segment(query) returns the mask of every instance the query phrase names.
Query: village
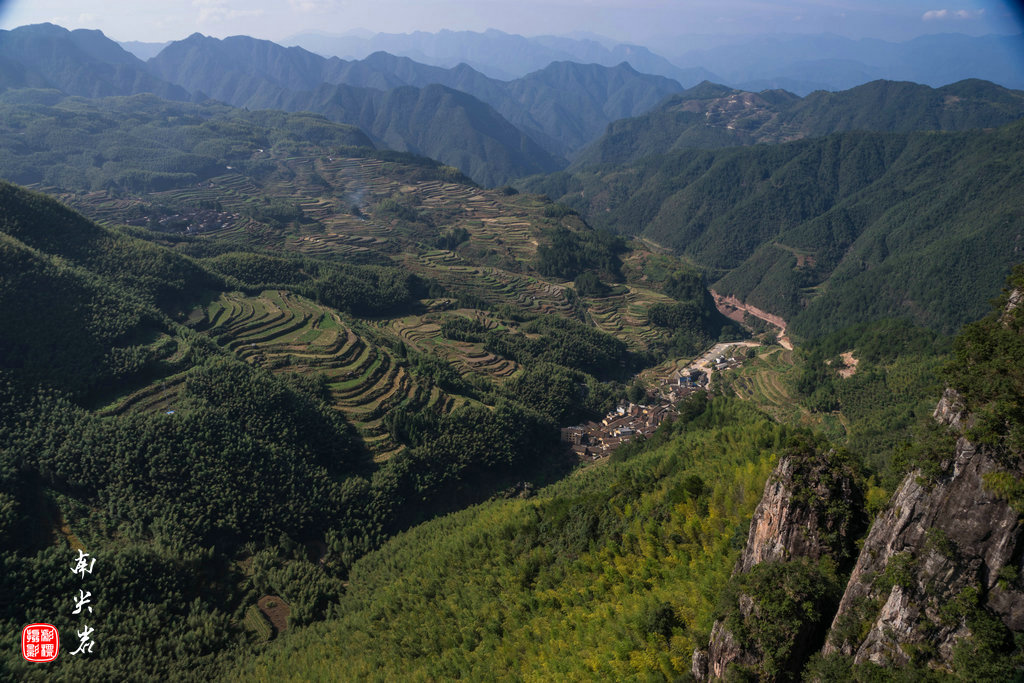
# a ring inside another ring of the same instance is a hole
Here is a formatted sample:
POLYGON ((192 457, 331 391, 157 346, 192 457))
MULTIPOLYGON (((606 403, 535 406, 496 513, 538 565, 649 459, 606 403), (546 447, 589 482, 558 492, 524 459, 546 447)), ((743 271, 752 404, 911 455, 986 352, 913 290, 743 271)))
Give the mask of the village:
POLYGON ((661 379, 656 389, 648 392, 648 400, 655 398, 649 404, 623 403, 604 417, 600 422, 592 421, 584 424, 567 427, 561 430, 561 438, 580 461, 591 462, 608 457, 618 446, 641 435, 648 437, 668 418, 677 415, 677 402, 694 393, 708 390, 711 373, 739 366, 742 359, 724 355, 726 348, 738 346, 757 346, 751 342, 718 344, 684 369, 674 371, 661 379))

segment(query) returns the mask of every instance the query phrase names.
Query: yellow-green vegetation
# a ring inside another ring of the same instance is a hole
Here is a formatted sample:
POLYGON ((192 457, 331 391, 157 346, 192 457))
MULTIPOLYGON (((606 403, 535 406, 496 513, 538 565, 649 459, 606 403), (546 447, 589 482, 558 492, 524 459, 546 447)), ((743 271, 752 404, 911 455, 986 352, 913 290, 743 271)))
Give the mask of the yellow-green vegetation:
POLYGON ((774 346, 762 350, 753 358, 746 361, 741 367, 724 371, 717 380, 723 388, 733 392, 740 398, 750 401, 761 410, 781 422, 821 430, 833 436, 842 436, 841 414, 815 413, 800 402, 796 387, 801 371, 793 351, 774 346))
POLYGON ((589 469, 544 489, 534 498, 493 501, 419 526, 397 537, 353 566, 347 592, 328 621, 286 637, 238 675, 254 679, 433 680, 458 678, 483 679, 566 680, 674 678, 689 670, 692 648, 705 642, 715 615, 715 601, 745 540, 745 529, 779 450, 786 440, 787 429, 735 399, 719 398, 692 411, 695 415, 663 430, 646 451, 605 467, 589 469))
POLYGON ((246 609, 243 624, 247 630, 251 631, 264 641, 270 640, 273 636, 273 630, 271 625, 256 605, 252 605, 246 609))
POLYGON ((882 486, 892 492, 908 465, 902 453, 909 442, 921 441, 934 424, 932 412, 942 389, 942 370, 949 360, 950 339, 902 321, 883 320, 850 327, 815 341, 798 352, 799 363, 789 385, 802 406, 828 427, 830 435, 861 457, 868 470, 877 477, 882 486), (838 429, 832 419, 840 420, 838 429))

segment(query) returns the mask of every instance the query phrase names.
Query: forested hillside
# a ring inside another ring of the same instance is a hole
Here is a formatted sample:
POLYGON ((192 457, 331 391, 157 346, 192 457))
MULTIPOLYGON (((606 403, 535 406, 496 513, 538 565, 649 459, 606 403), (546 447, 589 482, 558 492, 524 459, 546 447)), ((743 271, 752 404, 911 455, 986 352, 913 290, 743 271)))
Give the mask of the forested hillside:
POLYGON ((604 163, 632 163, 648 156, 694 148, 708 149, 762 143, 777 143, 847 131, 897 132, 982 129, 1006 125, 1024 116, 1024 93, 973 78, 937 88, 907 82, 875 81, 839 92, 815 91, 802 98, 783 90, 746 92, 707 82, 670 96, 646 114, 616 121, 574 161, 575 168, 604 163))
MULTIPOLYGON (((0 658, 0 680, 856 680, 1016 680, 1024 669, 1024 408, 1024 209, 1024 93, 972 79, 937 88, 879 80, 842 92, 741 91, 705 81, 683 92, 676 81, 617 66, 556 61, 512 81, 495 80, 466 65, 436 67, 382 53, 351 61, 243 36, 221 39, 192 34, 143 63, 97 31, 70 31, 45 23, 0 34, 0 630, 15 635, 27 624, 54 624, 63 641, 56 661, 35 665, 9 647, 0 658), (97 560, 87 584, 67 570, 78 552, 97 560), (86 619, 95 634, 95 652, 71 655, 86 619), (87 615, 70 607, 81 587, 93 598, 87 615)), ((516 44, 536 55, 588 49, 599 61, 634 50, 548 36, 520 42, 494 32, 494 51, 516 44)), ((474 36, 449 34, 436 47, 476 44, 474 36)), ((637 49, 636 57, 668 74, 656 55, 637 49)))
POLYGON ((251 112, 209 102, 202 104, 176 103, 147 95, 91 99, 68 97, 51 90, 18 90, 0 94, 0 176, 11 182, 42 185, 69 190, 115 190, 138 192, 185 187, 223 173, 233 167, 257 175, 268 165, 258 150, 312 144, 337 148, 356 147, 373 148, 369 139, 357 128, 334 123, 320 116, 267 111, 251 112))
POLYGON ((727 579, 744 534, 743 527, 757 503, 776 456, 784 451, 790 431, 733 400, 694 403, 687 416, 659 434, 658 445, 623 462, 586 470, 527 499, 497 500, 435 521, 404 534, 353 566, 348 591, 326 622, 278 643, 254 663, 239 666, 244 678, 272 678, 286 671, 297 678, 338 677, 350 679, 497 677, 524 678, 675 678, 689 670, 692 650, 712 626, 718 592, 727 579))
POLYGON ((597 226, 614 226, 625 233, 642 235, 681 252, 720 278, 712 287, 787 318, 796 333, 812 336, 865 320, 898 315, 946 332, 983 313, 987 293, 995 290, 1020 256, 1022 217, 1013 200, 1024 188, 1024 124, 1015 123, 993 130, 958 133, 877 134, 854 132, 779 145, 682 152, 648 158, 625 166, 597 166, 523 183, 531 190, 544 192, 575 208, 597 226))
MULTIPOLYGON (((0 337, 3 415, 4 574, 4 620, 12 629, 25 622, 62 620, 53 607, 68 590, 65 556, 47 540, 53 532, 100 558, 104 577, 96 591, 105 600, 94 623, 112 642, 172 637, 181 644, 161 654, 137 658, 131 648, 90 660, 63 658, 64 670, 92 677, 169 675, 192 670, 214 675, 213 653, 244 641, 239 619, 259 595, 271 590, 289 595, 292 625, 318 618, 352 560, 394 532, 488 489, 515 471, 521 476, 550 457, 553 427, 547 418, 499 395, 494 411, 468 404, 444 414, 426 410, 417 418, 431 425, 408 450, 376 466, 342 413, 333 408, 332 386, 316 375, 274 374, 237 358, 227 330, 181 325, 194 305, 230 289, 232 280, 172 248, 94 225, 51 201, 4 184, 0 204, 4 262, 0 307, 8 323, 0 337), (145 409, 135 396, 94 413, 115 396, 149 384, 160 392, 172 387, 170 408, 145 409), (327 565, 311 561, 333 556, 327 565)), ((379 287, 374 302, 387 301, 381 267, 348 268, 325 263, 316 268, 323 286, 379 287)))
MULTIPOLYGON (((92 624, 109 644, 173 638, 182 645, 141 659, 132 647, 92 660, 63 657, 58 665, 68 674, 90 677, 221 676, 231 654, 259 649, 268 637, 323 618, 357 559, 403 530, 506 489, 562 475, 572 465, 557 442, 557 426, 601 416, 623 396, 630 373, 667 357, 674 334, 702 347, 724 329, 697 273, 590 228, 571 212, 535 197, 484 191, 434 162, 362 148, 357 157, 331 158, 323 147, 296 147, 289 130, 320 130, 328 150, 352 131, 309 116, 280 115, 285 129, 262 161, 174 190, 68 193, 107 218, 169 213, 191 222, 217 216, 198 236, 96 225, 50 199, 4 184, 0 193, 0 312, 9 323, 0 333, 3 542, 5 629, 37 621, 72 627, 55 607, 69 590, 64 549, 80 547, 99 559, 105 571, 93 594, 105 596, 92 624), (675 300, 697 317, 662 330, 647 322, 646 309, 675 300), (263 610, 268 600, 288 609, 272 626, 263 610)), ((129 108, 141 128, 182 117, 196 125, 164 128, 168 142, 196 137, 199 150, 211 149, 209 134, 223 126, 249 145, 262 143, 264 115, 219 121, 217 107, 170 104, 142 96, 108 103, 129 108)), ((116 119, 72 99, 38 110, 68 117, 110 139, 126 139, 116 119)), ((7 658, 2 665, 20 679, 40 672, 7 658)), ((149 163, 142 154, 123 158, 127 167, 149 163)))
MULTIPOLYGON (((443 678, 487 676, 499 670, 509 677, 663 679, 743 676, 772 680, 889 680, 902 675, 929 680, 1007 680, 1020 668, 1020 648, 1008 636, 1006 600, 1017 600, 1017 567, 1008 563, 986 606, 985 587, 952 594, 942 612, 920 612, 921 621, 884 631, 892 646, 873 659, 850 656, 830 645, 817 655, 848 580, 873 582, 883 599, 852 604, 850 615, 833 623, 828 642, 865 637, 852 620, 891 609, 914 611, 914 604, 882 609, 886 591, 925 590, 930 597, 952 589, 928 567, 938 564, 955 572, 953 583, 971 582, 968 554, 978 552, 962 538, 963 526, 914 512, 886 500, 906 472, 901 492, 928 477, 939 486, 960 474, 940 474, 954 441, 932 418, 930 406, 911 418, 915 435, 885 432, 886 443, 901 445, 880 458, 875 437, 856 430, 843 439, 850 449, 768 419, 743 401, 697 396, 648 443, 621 450, 607 466, 589 469, 524 499, 493 501, 421 526, 392 540, 354 565, 347 592, 325 622, 285 638, 253 663, 238 664, 244 678, 264 679, 285 671, 298 678, 340 675, 347 678, 443 678), (850 573, 868 517, 878 516, 873 536, 894 523, 888 514, 918 514, 930 540, 906 547, 875 574, 850 573)), ((806 376, 799 384, 839 391, 843 414, 856 418, 882 391, 891 410, 916 409, 922 399, 933 406, 941 393, 932 359, 944 343, 925 331, 890 323, 841 332, 811 352, 817 380, 806 376), (852 374, 821 360, 838 348, 849 348, 860 361, 852 374), (915 363, 926 384, 908 384, 915 363), (891 393, 871 384, 888 382, 891 393)), ((947 375, 974 406, 1017 405, 1016 371, 1010 369, 1020 330, 997 312, 956 340, 957 360, 947 375), (982 378, 1005 372, 1008 379, 994 385, 982 378)), ((1017 416, 984 443, 1011 447, 1017 416)), ((983 494, 1004 507, 1017 488, 1002 484, 983 494)), ((879 410, 865 423, 881 427, 887 418, 879 410)), ((1020 300, 1019 284, 1000 306, 1020 300)), ((979 440, 984 426, 968 432, 979 440)))

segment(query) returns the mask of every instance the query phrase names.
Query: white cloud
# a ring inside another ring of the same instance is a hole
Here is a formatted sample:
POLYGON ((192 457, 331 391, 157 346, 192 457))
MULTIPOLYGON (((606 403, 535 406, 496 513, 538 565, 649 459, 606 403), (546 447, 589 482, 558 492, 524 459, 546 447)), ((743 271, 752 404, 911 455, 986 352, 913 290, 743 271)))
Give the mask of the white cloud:
POLYGON ((957 10, 941 9, 925 11, 922 16, 922 21, 934 21, 952 19, 967 20, 979 18, 984 14, 985 10, 981 9, 976 11, 972 11, 964 9, 957 10))

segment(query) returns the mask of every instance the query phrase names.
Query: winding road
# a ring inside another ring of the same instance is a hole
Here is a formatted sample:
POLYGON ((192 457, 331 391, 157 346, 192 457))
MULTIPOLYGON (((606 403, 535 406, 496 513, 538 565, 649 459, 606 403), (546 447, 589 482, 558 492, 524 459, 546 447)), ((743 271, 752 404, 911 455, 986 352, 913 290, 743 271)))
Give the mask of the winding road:
POLYGON ((760 309, 742 302, 732 296, 724 296, 713 290, 709 290, 719 311, 724 315, 737 322, 742 322, 742 315, 736 316, 737 312, 749 314, 779 329, 778 336, 779 345, 788 350, 793 350, 792 344, 786 333, 787 322, 780 317, 766 312, 760 309))

